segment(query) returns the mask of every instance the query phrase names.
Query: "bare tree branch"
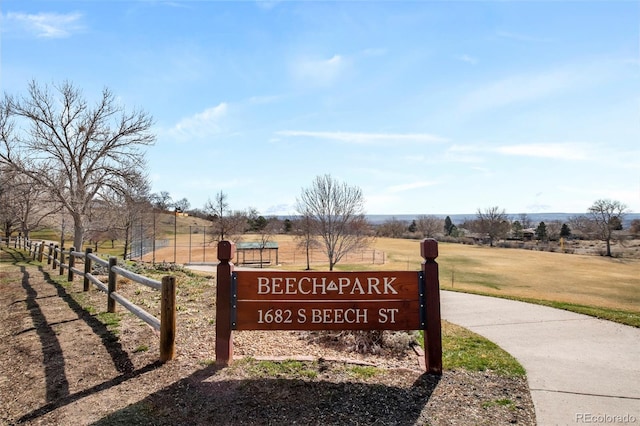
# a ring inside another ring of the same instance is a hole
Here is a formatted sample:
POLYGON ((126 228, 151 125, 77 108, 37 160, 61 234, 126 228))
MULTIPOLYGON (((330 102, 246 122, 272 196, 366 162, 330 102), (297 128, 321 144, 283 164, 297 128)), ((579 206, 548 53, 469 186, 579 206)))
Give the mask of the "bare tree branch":
POLYGON ((151 116, 141 111, 128 112, 118 104, 116 98, 110 90, 104 89, 98 102, 91 107, 85 99, 81 91, 68 81, 52 88, 46 85, 42 86, 33 81, 29 85, 28 94, 17 99, 6 95, 0 106, 0 162, 44 186, 70 214, 74 222, 74 245, 81 248, 91 205, 104 191, 115 190, 123 191, 137 179, 145 167, 143 147, 153 144, 155 137, 150 131, 153 121, 151 116), (16 129, 14 120, 25 126, 16 129))
POLYGON ((323 244, 325 253, 328 257, 330 270, 349 252, 366 247, 370 240, 368 233, 368 226, 364 214, 364 198, 360 188, 336 181, 329 175, 316 177, 311 187, 302 190, 301 196, 297 201, 297 210, 300 214, 310 216, 317 225, 316 231, 323 244))

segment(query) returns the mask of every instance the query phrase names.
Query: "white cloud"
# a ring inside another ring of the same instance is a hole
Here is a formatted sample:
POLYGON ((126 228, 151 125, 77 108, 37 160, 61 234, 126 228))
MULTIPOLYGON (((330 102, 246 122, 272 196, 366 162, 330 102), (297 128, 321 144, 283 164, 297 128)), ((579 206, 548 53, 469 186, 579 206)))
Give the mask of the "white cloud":
POLYGON ((543 43, 551 42, 551 40, 547 38, 543 38, 529 35, 505 31, 497 31, 496 34, 498 37, 503 38, 524 42, 543 43))
POLYGON ((82 14, 78 13, 61 14, 55 13, 48 13, 30 14, 15 12, 9 12, 2 18, 3 27, 5 32, 22 31, 43 38, 64 38, 69 37, 74 33, 83 30, 84 27, 81 22, 82 14))
POLYGON ((291 71, 295 80, 302 84, 309 86, 319 86, 323 87, 330 86, 336 82, 348 66, 347 61, 343 56, 337 54, 327 60, 307 59, 302 59, 297 61, 292 64, 291 71))
POLYGON ((486 177, 495 175, 495 174, 494 170, 487 168, 483 167, 479 167, 475 166, 470 169, 480 173, 481 175, 486 176, 486 177))
POLYGON ((512 104, 541 99, 575 86, 579 79, 576 74, 567 70, 556 70, 542 73, 518 75, 502 79, 488 84, 473 91, 465 96, 461 102, 461 110, 466 111, 477 111, 508 106, 512 104))
POLYGON ((276 7, 283 0, 255 0, 256 3, 259 8, 265 10, 270 10, 276 7))
POLYGON ((445 153, 445 158, 447 161, 461 163, 481 163, 485 160, 478 155, 474 154, 481 150, 474 146, 468 146, 460 145, 456 144, 451 146, 445 153))
POLYGON ((404 184, 395 185, 388 188, 387 191, 391 193, 403 192, 413 190, 431 186, 436 185, 436 182, 430 181, 418 181, 416 182, 412 182, 404 184))
POLYGON ((478 59, 469 55, 465 54, 461 54, 463 55, 459 55, 455 56, 455 58, 461 61, 466 62, 470 64, 474 65, 478 63, 478 59))
POLYGON ((469 161, 467 162, 482 161, 479 157, 472 156, 476 153, 486 153, 490 154, 495 153, 504 155, 530 157, 565 160, 587 160, 594 157, 592 149, 588 144, 572 142, 561 142, 557 143, 535 143, 492 146, 487 144, 469 145, 455 145, 450 148, 448 152, 453 160, 458 158, 467 159, 471 158, 475 161, 469 161))
POLYGON ((459 107, 462 112, 470 112, 481 111, 540 101, 578 91, 584 91, 614 81, 620 77, 620 71, 619 62, 606 57, 578 63, 571 63, 546 70, 520 73, 501 78, 487 83, 469 92, 460 100, 459 107))
POLYGON ((207 109, 190 117, 185 118, 180 121, 173 127, 168 132, 171 137, 179 141, 183 142, 195 139, 199 140, 221 133, 222 129, 221 124, 222 119, 227 115, 228 107, 227 103, 223 102, 218 105, 207 109))
POLYGON ((447 139, 439 136, 425 133, 375 133, 353 132, 329 132, 285 130, 276 132, 277 135, 288 137, 306 137, 310 138, 331 140, 341 142, 357 144, 379 144, 403 142, 424 142, 428 143, 441 142, 446 142, 447 139))
POLYGON ((531 144, 507 145, 498 147, 494 149, 495 152, 506 155, 522 156, 557 159, 568 160, 585 160, 589 158, 587 147, 583 144, 575 143, 535 143, 531 144))

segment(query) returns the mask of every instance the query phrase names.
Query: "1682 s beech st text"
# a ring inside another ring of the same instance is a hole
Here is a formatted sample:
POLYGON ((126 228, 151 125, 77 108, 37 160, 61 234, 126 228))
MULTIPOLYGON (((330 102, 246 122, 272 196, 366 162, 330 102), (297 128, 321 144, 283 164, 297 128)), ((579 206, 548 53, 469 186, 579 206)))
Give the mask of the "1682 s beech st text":
MULTIPOLYGON (((300 308, 296 310, 286 309, 270 309, 266 310, 260 309, 257 310, 258 320, 258 324, 293 324, 294 322, 298 324, 304 324, 308 322, 314 324, 364 324, 368 323, 371 317, 367 308, 360 309, 360 308, 300 308)), ((395 317, 399 310, 396 308, 378 308, 377 315, 373 318, 378 324, 395 323, 395 317)))

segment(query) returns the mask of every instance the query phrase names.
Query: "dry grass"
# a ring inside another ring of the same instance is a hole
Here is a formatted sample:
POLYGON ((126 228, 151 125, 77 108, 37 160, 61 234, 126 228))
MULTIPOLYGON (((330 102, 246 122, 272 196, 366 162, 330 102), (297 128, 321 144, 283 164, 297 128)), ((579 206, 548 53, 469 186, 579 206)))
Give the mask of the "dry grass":
MULTIPOLYGON (((611 258, 589 255, 570 254, 447 243, 439 243, 440 288, 486 293, 504 296, 526 298, 640 312, 640 259, 620 258, 611 258)), ((418 270, 421 264, 419 241, 402 239, 377 238, 369 251, 362 254, 353 254, 335 266, 340 270, 418 270), (376 253, 374 264, 373 249, 376 253)), ((276 237, 279 245, 278 268, 292 270, 300 270, 306 267, 305 257, 291 236, 281 235, 276 237)), ((189 244, 188 235, 179 235, 177 243, 177 263, 189 262, 189 244)), ((312 269, 327 270, 327 259, 319 252, 315 252, 312 261, 312 269)), ((199 261, 203 258, 201 242, 192 241, 191 250, 192 261, 199 261)), ((174 250, 172 245, 156 252, 156 259, 172 261, 174 250)), ((216 262, 215 246, 211 245, 206 247, 206 262, 216 262)), ((250 241, 252 236, 245 236, 243 241, 250 241)), ((268 266, 275 267, 275 260, 268 266)))
MULTIPOLYGON (((597 256, 580 255, 487 247, 445 243, 439 243, 440 286, 444 289, 465 290, 507 296, 571 303, 640 312, 640 259, 615 259, 597 256)), ((388 261, 383 267, 390 269, 418 269, 421 262, 419 254, 419 242, 393 239, 377 239, 376 247, 387 252, 388 261)))

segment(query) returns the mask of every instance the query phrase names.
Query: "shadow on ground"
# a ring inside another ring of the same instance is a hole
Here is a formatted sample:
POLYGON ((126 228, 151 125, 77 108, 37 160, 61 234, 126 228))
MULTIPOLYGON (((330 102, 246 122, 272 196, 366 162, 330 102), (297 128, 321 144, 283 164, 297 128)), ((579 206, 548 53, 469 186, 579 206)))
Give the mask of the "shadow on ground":
POLYGON ((368 383, 313 381, 298 379, 280 379, 266 378, 233 380, 224 377, 216 367, 207 367, 141 400, 98 421, 93 425, 140 424, 169 425, 183 424, 198 425, 259 425, 268 424, 341 425, 356 424, 379 425, 396 425, 415 424, 441 379, 437 376, 423 374, 409 387, 398 387, 368 383))
POLYGON ((16 335, 35 331, 39 339, 42 350, 42 361, 46 386, 46 404, 18 419, 18 423, 31 421, 59 408, 72 403, 90 395, 113 387, 161 366, 161 362, 154 362, 136 371, 128 353, 122 348, 117 336, 113 333, 99 320, 80 305, 62 285, 52 279, 51 275, 42 266, 38 266, 38 270, 42 275, 42 279, 53 288, 56 294, 41 294, 42 290, 33 286, 31 282, 32 277, 30 271, 24 264, 31 261, 23 252, 12 250, 3 251, 3 258, 11 258, 11 263, 19 268, 21 275, 21 285, 25 293, 25 299, 15 301, 11 304, 24 303, 35 327, 19 331, 16 335), (99 336, 103 345, 110 356, 114 366, 120 374, 111 380, 75 393, 70 392, 68 380, 66 376, 65 359, 60 341, 54 326, 78 320, 85 322, 91 329, 93 333, 99 336), (42 303, 48 303, 52 297, 63 301, 78 318, 53 323, 49 322, 42 308, 42 303))

